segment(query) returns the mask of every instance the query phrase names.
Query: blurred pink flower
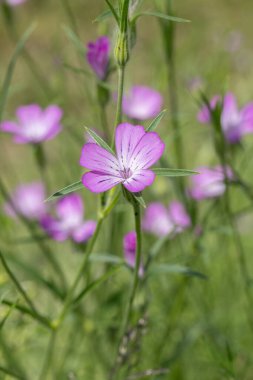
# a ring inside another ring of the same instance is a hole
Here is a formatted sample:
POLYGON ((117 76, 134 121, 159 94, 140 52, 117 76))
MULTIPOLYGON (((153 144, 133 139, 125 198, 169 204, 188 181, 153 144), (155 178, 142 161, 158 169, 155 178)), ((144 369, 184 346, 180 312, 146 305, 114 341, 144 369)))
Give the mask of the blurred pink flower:
POLYGON ((122 109, 124 114, 131 118, 139 120, 144 120, 156 117, 162 109, 163 101, 161 94, 157 91, 151 88, 144 86, 133 86, 130 91, 128 95, 123 96, 122 109))
MULTIPOLYGON (((247 104, 240 110, 238 109, 237 102, 234 95, 231 93, 227 93, 224 98, 222 107, 221 120, 221 124, 224 135, 227 141, 232 144, 240 142, 241 138, 246 134, 253 133, 253 102, 247 104)), ((210 111, 206 105, 202 107, 202 108, 198 114, 198 120, 202 123, 211 123, 211 118, 210 111)), ((214 110, 219 101, 221 103, 221 98, 218 94, 212 98, 210 104, 210 108, 214 110)))
POLYGON ((101 36, 94 42, 89 42, 87 45, 87 52, 86 57, 88 62, 94 71, 97 75, 99 79, 104 80, 106 76, 108 71, 109 61, 110 45, 110 41, 108 37, 106 36, 101 36))
MULTIPOLYGON (((197 116, 198 121, 201 123, 206 124, 211 123, 211 116, 210 111, 207 105, 204 105, 200 110, 197 116)), ((210 104, 210 109, 213 110, 214 110, 219 102, 221 102, 221 97, 220 95, 216 95, 211 99, 210 104)))
POLYGON ((6 214, 14 218, 19 214, 28 219, 33 220, 39 220, 46 212, 46 204, 44 203, 45 197, 45 190, 43 184, 39 182, 35 182, 27 184, 23 184, 17 187, 11 196, 11 201, 4 204, 4 209, 6 214))
POLYGON ((80 161, 80 165, 92 171, 84 174, 82 178, 83 185, 91 191, 97 193, 103 192, 108 190, 120 183, 122 183, 126 189, 132 192, 140 192, 146 187, 151 185, 155 178, 155 173, 148 169, 162 156, 165 146, 156 132, 146 132, 143 126, 135 126, 128 123, 123 123, 118 126, 116 130, 115 141, 117 157, 97 144, 89 143, 85 144, 82 150, 80 161))
POLYGON ((177 201, 172 201, 167 209, 163 204, 158 202, 154 202, 149 204, 145 212, 142 225, 144 230, 153 234, 159 237, 162 237, 174 233, 180 233, 191 225, 190 217, 188 215, 184 207, 181 203, 177 201))
POLYGON ((62 110, 58 106, 54 105, 49 105, 46 109, 42 110, 40 106, 36 104, 30 104, 32 105, 22 106, 16 109, 17 122, 7 121, 3 121, 0 125, 0 130, 14 135, 14 141, 21 144, 28 143, 34 143, 32 144, 40 143, 47 140, 53 139, 61 130, 61 126, 60 121, 62 117, 62 110))
POLYGON ((225 170, 221 166, 217 166, 213 168, 205 167, 200 167, 195 170, 201 174, 192 176, 190 180, 191 180, 191 184, 190 188, 188 192, 190 196, 194 199, 198 201, 209 198, 213 198, 221 196, 225 191, 226 187, 225 180, 226 176, 229 181, 232 181, 234 179, 234 175, 231 169, 227 166, 225 170))
POLYGON ((16 6, 24 3, 28 0, 5 0, 6 3, 11 6, 16 6))
POLYGON ((55 207, 56 217, 52 217, 51 215, 45 215, 41 220, 41 226, 54 240, 61 241, 71 238, 77 243, 82 243, 87 241, 93 234, 95 230, 96 226, 96 222, 92 220, 84 221, 84 209, 82 200, 80 196, 76 194, 70 194, 61 199, 57 202, 55 207))
MULTIPOLYGON (((133 268, 135 268, 136 253, 137 241, 136 236, 136 232, 132 231, 125 235, 123 240, 124 254, 125 260, 128 265, 133 268)), ((142 263, 139 268, 139 276, 142 277, 143 277, 144 273, 144 269, 142 263)))

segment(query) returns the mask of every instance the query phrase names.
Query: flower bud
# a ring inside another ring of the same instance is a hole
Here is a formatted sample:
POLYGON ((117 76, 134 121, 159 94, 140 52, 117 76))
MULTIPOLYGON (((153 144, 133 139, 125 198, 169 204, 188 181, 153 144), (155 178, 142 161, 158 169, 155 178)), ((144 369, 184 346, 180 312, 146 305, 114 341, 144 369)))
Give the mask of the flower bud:
POLYGON ((121 66, 125 66, 129 58, 128 41, 128 37, 126 33, 119 32, 118 36, 114 51, 115 59, 118 65, 121 66))

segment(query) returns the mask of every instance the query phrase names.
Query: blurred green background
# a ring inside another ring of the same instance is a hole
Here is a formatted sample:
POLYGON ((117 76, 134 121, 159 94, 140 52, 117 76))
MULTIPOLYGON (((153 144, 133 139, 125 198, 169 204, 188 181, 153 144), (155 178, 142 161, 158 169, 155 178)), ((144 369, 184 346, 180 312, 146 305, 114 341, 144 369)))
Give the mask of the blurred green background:
MULTIPOLYGON (((191 231, 167 243, 159 259, 171 263, 186 263, 190 257, 194 257, 194 268, 209 276, 206 281, 174 274, 161 275, 150 278, 147 294, 140 290, 137 300, 140 315, 148 322, 140 346, 131 359, 130 369, 136 372, 151 368, 170 368, 170 374, 150 376, 152 380, 172 379, 177 380, 222 380, 253 380, 252 334, 247 317, 251 312, 238 266, 238 257, 229 228, 223 222, 223 215, 217 213, 210 221, 210 230, 196 248, 191 231), (144 301, 148 293, 148 302, 144 301)), ((65 64, 90 70, 85 61, 85 52, 71 40, 69 29, 74 30, 84 45, 102 34, 109 34, 113 44, 116 34, 112 18, 100 23, 93 22, 106 7, 105 1, 71 0, 29 0, 12 10, 12 22, 7 24, 2 9, 0 21, 0 82, 4 80, 9 61, 17 41, 30 24, 36 22, 36 28, 26 44, 26 53, 19 57, 12 80, 3 119, 12 119, 19 105, 35 103, 45 106, 51 103, 59 104, 64 110, 63 131, 55 140, 46 143, 48 195, 80 178, 82 171, 79 165, 79 157, 84 138, 84 125, 96 128, 99 124, 99 116, 96 104, 95 83, 94 77, 72 72, 65 64)), ((179 102, 179 114, 183 140, 186 168, 192 169, 199 165, 214 164, 218 162, 212 143, 209 129, 198 124, 196 117, 198 109, 196 83, 210 96, 228 91, 234 92, 241 105, 253 99, 252 0, 180 0, 173 5, 177 16, 191 20, 189 24, 176 24, 176 62, 179 102)), ((57 380, 68 379, 107 380, 115 348, 116 337, 131 277, 130 273, 123 268, 108 281, 93 291, 85 300, 80 313, 68 315, 53 355, 53 366, 48 378, 57 380)), ((137 42, 126 70, 126 89, 133 84, 149 85, 162 92, 168 112, 161 125, 159 132, 166 142, 166 157, 174 164, 174 137, 170 123, 167 72, 158 20, 152 17, 143 17, 137 23, 137 42)), ((31 267, 45 278, 53 276, 26 229, 19 223, 8 219, 1 213, 0 239, 2 248, 9 257, 9 263, 35 302, 45 314, 56 316, 61 304, 33 276, 31 267)), ((24 373, 27 379, 38 379, 46 357, 49 334, 46 329, 27 317, 11 309, 9 317, 0 332, 0 366, 11 368, 17 373, 24 373)), ((0 134, 0 175, 10 190, 19 184, 40 179, 31 148, 13 144, 10 137, 0 134)), ((69 242, 63 243, 48 242, 70 282, 79 267, 82 258, 69 242)), ((249 212, 236 220, 242 236, 249 272, 253 263, 252 255, 253 241, 252 236, 253 218, 249 212)), ((247 136, 236 160, 236 166, 246 180, 252 182, 252 136, 247 136)), ((157 179, 154 186, 144 199, 166 201, 177 197, 172 183, 164 179, 157 179)), ((133 221, 126 204, 122 201, 117 212, 126 215, 117 235, 117 252, 109 252, 122 257, 122 235, 133 228, 133 221)), ((1 298, 19 299, 5 272, 1 269, 1 298)), ((96 218, 97 198, 84 189, 83 194, 87 217, 96 218)), ((232 205, 234 213, 248 205, 248 200, 240 189, 233 189, 232 205)), ((95 278, 107 270, 109 264, 92 263, 90 276, 95 278)), ((104 228, 96 248, 96 252, 105 252, 109 229, 104 228)), ((108 107, 108 117, 113 128, 115 105, 112 100, 108 107)), ((143 254, 147 252, 155 239, 145 236, 143 254)), ((144 0, 141 7, 146 10, 155 9, 154 1, 144 0)), ((111 91, 116 91, 117 77, 116 72, 110 79, 111 91)), ((3 304, 0 308, 0 319, 5 318, 8 309, 3 304)), ((211 204, 204 202, 199 212, 204 214, 211 204)), ((0 379, 12 379, 8 375, 0 373, 0 379)), ((162 5, 167 0, 157 0, 162 5)))

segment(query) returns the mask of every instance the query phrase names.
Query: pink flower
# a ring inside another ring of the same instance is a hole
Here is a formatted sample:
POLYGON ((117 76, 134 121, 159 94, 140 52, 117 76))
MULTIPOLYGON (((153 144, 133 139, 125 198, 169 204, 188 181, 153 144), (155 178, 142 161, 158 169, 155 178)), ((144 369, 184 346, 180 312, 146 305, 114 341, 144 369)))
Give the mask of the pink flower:
POLYGON ((226 167, 226 176, 224 171, 224 170, 221 166, 217 166, 213 168, 205 167, 200 167, 195 170, 201 174, 199 174, 191 177, 191 186, 189 191, 189 195, 194 199, 198 201, 209 198, 213 198, 221 196, 225 191, 226 188, 225 179, 227 175, 227 179, 231 181, 234 177, 232 170, 228 167, 226 167))
POLYGON ((77 243, 86 242, 93 234, 95 230, 96 226, 96 222, 92 220, 84 221, 83 217, 84 215, 84 209, 82 200, 80 196, 76 194, 70 194, 59 200, 56 204, 55 209, 56 213, 56 217, 52 217, 51 215, 45 215, 41 220, 41 226, 54 240, 61 241, 71 238, 77 243))
POLYGON ((17 143, 31 143, 36 144, 54 138, 61 130, 60 121, 62 117, 62 110, 58 106, 54 105, 48 106, 44 111, 40 106, 36 104, 30 104, 32 105, 22 106, 16 109, 17 122, 5 121, 0 124, 0 130, 14 135, 14 141, 17 143))
POLYGON ((11 196, 11 202, 7 202, 4 206, 4 211, 5 209, 6 214, 14 218, 19 214, 28 219, 33 220, 39 220, 46 212, 46 204, 44 203, 45 197, 45 190, 43 184, 38 182, 32 182, 34 183, 19 185, 21 186, 17 187, 11 196))
MULTIPOLYGON (((253 103, 248 103, 239 111, 236 100, 232 93, 227 93, 224 98, 223 103, 221 117, 221 126, 225 137, 228 142, 232 144, 240 142, 241 138, 246 134, 253 133, 253 103)), ((211 117, 210 112, 207 106, 204 106, 200 111, 198 115, 198 120, 202 123, 211 123, 211 117)), ((217 95, 211 100, 210 107, 213 111, 219 102, 221 102, 221 97, 217 95)))
MULTIPOLYGON (((133 268, 135 268, 136 252, 137 241, 136 236, 136 232, 132 231, 125 235, 123 240, 124 254, 125 260, 128 265, 133 268)), ((143 277, 144 273, 144 269, 142 263, 139 268, 139 276, 142 277, 143 277)))
POLYGON ((116 156, 109 152, 105 149, 96 144, 90 143, 85 144, 82 150, 80 161, 80 165, 92 171, 83 174, 82 181, 83 185, 91 191, 95 193, 103 192, 108 190, 120 183, 122 183, 125 188, 131 192, 139 192, 152 184, 155 178, 155 173, 148 169, 162 156, 165 146, 156 132, 145 132, 144 126, 135 126, 128 123, 123 123, 118 126, 116 130, 115 141, 117 155, 116 156))
MULTIPOLYGON (((210 111, 207 105, 204 105, 200 110, 197 116, 198 121, 201 123, 206 124, 211 123, 211 116, 210 111)), ((210 104, 210 108, 211 110, 215 110, 216 107, 219 102, 221 102, 221 97, 220 95, 216 95, 211 99, 210 104)))
POLYGON ((133 86, 128 95, 123 97, 122 108, 124 114, 131 118, 139 120, 144 120, 156 117, 158 115, 162 108, 163 103, 163 99, 160 93, 151 88, 144 86, 133 86))
POLYGON ((87 60, 90 65, 94 71, 97 75, 99 79, 104 80, 107 74, 108 70, 109 63, 110 43, 109 38, 106 36, 101 36, 94 42, 89 42, 87 46, 87 55, 86 53, 87 60))
POLYGON ((177 201, 172 201, 168 208, 167 208, 162 204, 158 202, 154 202, 149 204, 145 212, 143 223, 143 229, 159 237, 162 237, 174 233, 180 233, 191 225, 190 219, 184 207, 181 203, 177 201))
POLYGON ((249 133, 253 133, 253 103, 249 103, 240 110, 238 108, 236 100, 232 93, 227 93, 224 98, 223 107, 221 118, 221 123, 224 134, 228 142, 232 143, 238 143, 241 139, 243 135, 249 133))
POLYGON ((16 6, 22 4, 28 0, 5 0, 6 3, 11 6, 16 6))

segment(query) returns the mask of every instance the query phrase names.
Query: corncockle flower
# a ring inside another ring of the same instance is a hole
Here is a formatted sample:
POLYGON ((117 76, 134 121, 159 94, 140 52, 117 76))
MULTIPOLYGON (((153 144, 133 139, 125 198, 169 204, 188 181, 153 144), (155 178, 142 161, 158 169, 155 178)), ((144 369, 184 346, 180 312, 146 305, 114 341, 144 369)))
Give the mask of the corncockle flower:
POLYGON ((238 108, 236 100, 232 93, 227 93, 224 98, 222 114, 221 115, 221 123, 224 134, 228 142, 232 143, 238 143, 241 139, 244 134, 253 133, 253 103, 249 103, 240 110, 238 108))
POLYGON ((19 214, 28 219, 33 220, 39 220, 46 212, 46 204, 44 203, 45 197, 45 190, 43 184, 39 182, 32 182, 34 183, 24 184, 17 187, 11 196, 10 201, 4 205, 4 209, 7 215, 16 218, 17 214, 19 214))
POLYGON ((159 136, 156 132, 146 132, 143 126, 135 126, 128 123, 124 123, 117 126, 115 136, 116 156, 106 150, 97 144, 89 143, 85 144, 81 152, 80 164, 91 171, 83 175, 82 180, 83 185, 91 191, 95 193, 104 192, 121 183, 125 188, 131 192, 139 192, 152 184, 155 178, 155 173, 148 169, 162 156, 165 146, 159 136))
POLYGON ((149 204, 145 212, 142 226, 145 231, 152 233, 157 236, 162 237, 174 233, 180 233, 191 225, 190 219, 184 207, 181 203, 177 201, 172 201, 168 208, 162 204, 158 202, 154 202, 149 204))
MULTIPOLYGON (((136 254, 137 240, 135 231, 131 231, 124 236, 123 242, 124 254, 125 260, 128 265, 133 268, 135 268, 136 254)), ((144 273, 144 269, 142 263, 139 268, 139 276, 142 277, 143 277, 144 273)))
MULTIPOLYGON (((232 93, 227 93, 224 98, 223 103, 221 117, 221 126, 225 137, 228 142, 232 144, 240 142, 240 141, 244 134, 253 133, 253 103, 249 103, 240 110, 238 108, 236 100, 232 93)), ((198 120, 202 123, 211 123, 211 117, 210 112, 206 104, 200 111, 198 115, 198 120)), ((221 97, 217 95, 210 101, 210 107, 213 111, 219 102, 221 102, 221 97)))
POLYGON ((77 243, 82 243, 87 241, 93 234, 95 230, 96 226, 96 222, 92 220, 84 221, 84 209, 82 200, 80 196, 76 194, 70 194, 61 199, 57 202, 55 207, 56 217, 49 215, 44 216, 41 220, 41 226, 54 240, 61 241, 71 238, 77 243))
POLYGON ((109 38, 106 36, 101 36, 94 42, 89 42, 87 45, 87 55, 86 53, 87 60, 90 65, 94 71, 97 75, 99 79, 104 80, 107 74, 109 65, 110 42, 109 38))
POLYGON ((128 95, 123 96, 122 107, 122 112, 130 118, 140 120, 144 120, 156 117, 162 109, 163 101, 161 94, 157 91, 151 88, 144 86, 133 86, 130 91, 128 95))
MULTIPOLYGON (((28 0, 6 0, 2 2, 6 2, 8 5, 12 6, 16 6, 22 4, 28 0)), ((1 4, 1 0, 0 2, 1 4)))
MULTIPOLYGON (((201 123, 206 124, 211 123, 211 116, 210 111, 207 105, 204 105, 200 110, 197 116, 198 121, 201 123)), ((215 95, 211 100, 209 105, 211 110, 213 111, 216 107, 219 102, 221 102, 221 96, 219 95, 215 95)))
POLYGON ((5 121, 0 124, 0 130, 14 135, 14 141, 21 144, 28 143, 36 144, 48 140, 53 139, 61 130, 61 126, 60 122, 63 113, 60 107, 53 105, 48 106, 44 111, 39 105, 35 104, 30 105, 22 106, 16 109, 17 122, 5 121))
POLYGON ((199 174, 191 177, 191 186, 188 192, 190 196, 194 199, 198 201, 209 198, 213 198, 221 196, 225 192, 226 186, 226 176, 227 180, 231 181, 234 179, 234 175, 232 171, 229 167, 224 168, 220 166, 217 166, 213 168, 205 167, 200 167, 195 170, 201 174, 199 174))

